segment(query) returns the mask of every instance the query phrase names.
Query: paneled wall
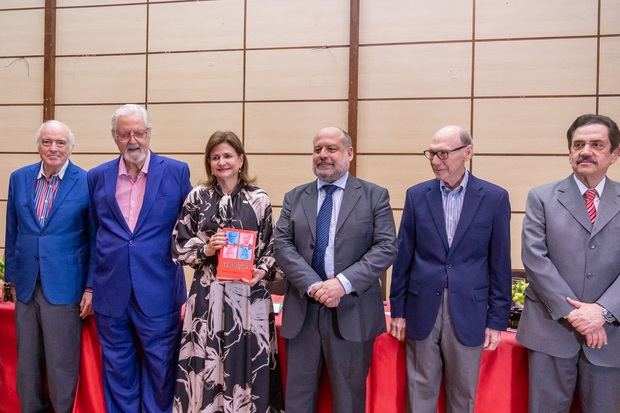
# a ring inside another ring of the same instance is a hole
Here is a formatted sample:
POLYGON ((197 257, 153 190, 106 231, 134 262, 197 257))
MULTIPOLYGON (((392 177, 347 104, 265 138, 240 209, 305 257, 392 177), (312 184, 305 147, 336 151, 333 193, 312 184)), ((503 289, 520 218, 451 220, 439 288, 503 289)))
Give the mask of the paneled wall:
MULTIPOLYGON (((57 0, 55 117, 69 124, 78 136, 73 161, 87 169, 117 155, 108 123, 114 107, 127 102, 146 104, 154 122, 153 148, 159 152, 189 162, 194 184, 204 178, 202 152, 208 136, 217 129, 231 129, 244 138, 252 173, 269 193, 278 215, 284 193, 295 185, 311 180, 310 155, 312 135, 323 125, 347 127, 349 81, 349 0, 217 0, 205 1, 57 0)), ((595 111, 620 120, 620 3, 614 0, 526 0, 503 2, 487 0, 360 0, 358 140, 356 150, 357 176, 389 187, 397 223, 401 217, 405 188, 432 176, 428 161, 421 155, 435 130, 446 124, 460 124, 473 131, 476 155, 471 165, 474 174, 508 188, 513 208, 513 267, 519 270, 520 231, 527 189, 570 174, 564 132, 578 114, 595 111)), ((0 214, 5 215, 9 171, 37 159, 32 136, 42 119, 44 0, 1 0, 0 9, 0 214)), ((616 166, 609 175, 620 179, 616 166)))

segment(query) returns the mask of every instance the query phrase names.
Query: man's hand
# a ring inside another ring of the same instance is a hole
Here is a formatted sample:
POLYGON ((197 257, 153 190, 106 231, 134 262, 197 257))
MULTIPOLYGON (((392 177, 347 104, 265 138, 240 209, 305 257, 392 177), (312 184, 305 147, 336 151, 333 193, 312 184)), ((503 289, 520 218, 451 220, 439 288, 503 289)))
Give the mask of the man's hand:
POLYGON ((258 281, 262 280, 266 275, 266 271, 260 269, 254 268, 253 269, 253 278, 249 280, 245 279, 238 280, 242 283, 251 287, 255 285, 258 281))
POLYGON ((585 335, 585 339, 587 347, 595 348, 599 349, 606 345, 608 341, 606 332, 604 327, 600 327, 592 332, 585 335))
POLYGON ((570 312, 566 317, 570 324, 582 335, 587 335, 602 327, 605 323, 605 320, 602 315, 602 308, 599 304, 593 303, 585 303, 567 297, 567 302, 576 308, 570 312))
POLYGON ((501 340, 501 332, 487 327, 485 330, 485 338, 483 346, 484 350, 490 350, 492 351, 496 349, 499 344, 501 340))
POLYGON ((323 282, 318 290, 312 295, 315 300, 324 305, 328 307, 332 308, 336 307, 339 303, 341 297, 345 295, 345 289, 337 278, 333 278, 323 282))
POLYGON ((390 322, 390 333, 393 337, 399 341, 405 341, 406 322, 406 318, 392 318, 390 322))
POLYGON ((93 313, 92 306, 92 291, 90 290, 85 290, 83 294, 82 298, 80 302, 80 318, 84 319, 85 318, 93 313))

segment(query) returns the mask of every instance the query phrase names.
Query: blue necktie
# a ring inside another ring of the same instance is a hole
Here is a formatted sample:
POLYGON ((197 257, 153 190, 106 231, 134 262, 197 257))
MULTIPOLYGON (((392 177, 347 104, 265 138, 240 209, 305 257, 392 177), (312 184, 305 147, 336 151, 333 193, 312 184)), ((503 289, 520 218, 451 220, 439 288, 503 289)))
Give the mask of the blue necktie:
POLYGON ((313 252, 312 263, 312 267, 315 271, 323 280, 327 279, 325 271, 325 252, 329 242, 329 233, 332 213, 333 201, 332 194, 338 187, 334 185, 325 185, 321 188, 324 189, 326 194, 317 216, 315 244, 313 252))

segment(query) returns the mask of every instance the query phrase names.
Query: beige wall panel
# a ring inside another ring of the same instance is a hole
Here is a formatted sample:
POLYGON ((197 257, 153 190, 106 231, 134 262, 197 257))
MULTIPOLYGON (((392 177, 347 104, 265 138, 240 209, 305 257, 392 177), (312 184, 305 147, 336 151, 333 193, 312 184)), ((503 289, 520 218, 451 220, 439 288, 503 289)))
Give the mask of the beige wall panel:
POLYGON ((238 51, 230 52, 215 52, 150 55, 149 60, 149 102, 155 102, 221 101, 242 99, 243 71, 243 52, 238 51))
POLYGON ((549 95, 594 94, 596 89, 596 39, 561 39, 557 40, 537 40, 476 43, 475 81, 475 96, 549 95))
POLYGON ((599 100, 599 113, 611 117, 616 123, 620 122, 620 97, 601 97, 599 100))
POLYGON ((0 137, 1 147, 3 152, 26 152, 36 150, 34 139, 34 135, 42 120, 42 113, 43 111, 41 106, 0 106, 0 137))
POLYGON ((246 118, 245 141, 245 148, 247 152, 288 153, 297 153, 310 154, 312 150, 312 139, 320 128, 331 124, 347 130, 348 102, 289 102, 277 103, 248 103, 245 108, 246 118))
POLYGON ((6 11, 0 12, 0 56, 43 55, 44 37, 44 10, 39 9, 35 10, 24 10, 6 11))
POLYGON ((57 106, 55 111, 57 119, 67 124, 72 130, 76 137, 76 146, 73 154, 99 152, 114 153, 118 150, 111 135, 111 118, 113 111, 118 107, 115 105, 103 105, 99 106, 57 106))
POLYGON ((173 105, 157 104, 151 104, 148 108, 154 127, 154 131, 151 144, 154 149, 160 152, 193 152, 202 154, 209 137, 217 130, 233 130, 241 139, 242 119, 242 103, 224 103, 222 104, 177 104, 173 105))
POLYGON ((36 7, 45 7, 45 0, 2 0, 0 3, 0 10, 5 9, 17 8, 36 7))
POLYGON ((541 2, 536 0, 504 1, 488 0, 476 0, 476 38, 498 38, 589 35, 597 35, 598 0, 550 0, 541 2))
POLYGON ((132 3, 147 3, 147 0, 57 0, 57 7, 85 6, 98 5, 123 4, 132 3))
POLYGON ((360 44, 376 43, 472 39, 472 0, 365 0, 360 3, 360 44))
POLYGON ((39 58, 16 58, 0 59, 0 104, 42 104, 43 98, 43 57, 39 58))
MULTIPOLYGON (((32 164, 40 160, 39 156, 36 152, 31 154, 4 154, 0 155, 0 200, 6 200, 8 195, 9 176, 12 172, 24 166, 32 164)), ((4 220, 6 215, 2 215, 0 219, 4 220)))
POLYGON ((206 179, 206 175, 204 165, 204 155, 193 155, 186 154, 182 155, 178 154, 171 155, 164 153, 160 154, 187 163, 190 169, 190 180, 193 186, 197 186, 198 184, 206 179))
POLYGON ((325 99, 346 99, 348 95, 348 52, 348 48, 329 48, 313 49, 248 51, 246 59, 246 100, 325 99))
POLYGON ((257 178, 256 184, 262 188, 267 192, 272 203, 277 206, 281 206, 285 193, 297 186, 307 183, 315 179, 312 169, 311 156, 309 155, 253 155, 250 160, 251 164, 250 173, 257 178))
MULTIPOLYGON (((6 223, 6 212, 7 202, 5 201, 0 201, 0 247, 4 248, 5 247, 6 223)), ((2 250, 0 255, 0 259, 4 260, 4 250, 2 250)))
POLYGON ((360 59, 359 68, 359 98, 408 97, 440 97, 469 96, 471 88, 471 43, 457 43, 455 44, 429 44, 361 47, 359 54, 360 59))
POLYGON ((227 1, 214 1, 183 3, 156 4, 149 7, 149 51, 201 50, 208 49, 235 49, 243 48, 243 15, 244 9, 242 0, 229 0, 227 1))
POLYGON ((362 179, 366 180, 387 188, 390 194, 391 204, 392 208, 404 208, 405 192, 409 187, 434 177, 428 161, 423 155, 359 155, 357 158, 357 176, 362 179))
POLYGON ((524 211, 528 191, 533 188, 547 183, 562 179, 572 173, 567 156, 550 156, 546 157, 536 156, 482 156, 474 157, 473 170, 476 176, 494 183, 504 188, 509 192, 512 211, 524 211))
POLYGON ((475 149, 477 153, 545 153, 562 154, 567 153, 566 131, 577 116, 586 113, 594 113, 596 109, 596 99, 592 98, 561 98, 499 99, 479 99, 475 101, 474 112, 474 129, 475 149))
POLYGON ((601 34, 616 34, 620 33, 620 28, 618 25, 618 16, 620 16, 620 2, 617 0, 601 0, 601 34))
POLYGON ((358 128, 358 143, 357 152, 362 153, 420 153, 427 148, 433 134, 443 126, 452 124, 461 125, 469 129, 470 117, 470 99, 460 99, 456 100, 390 101, 359 101, 358 128))
POLYGON ((247 48, 261 48, 293 46, 349 45, 349 1, 317 0, 313 1, 293 0, 249 0, 247 4, 247 48))
POLYGON ((147 9, 146 5, 64 9, 57 9, 57 42, 56 51, 57 55, 97 54, 112 53, 127 53, 146 52, 146 27, 147 9))
POLYGON ((118 154, 76 154, 71 155, 71 160, 76 164, 87 171, 93 168, 118 157, 118 154))
POLYGON ((523 265, 521 259, 521 235, 523 220, 525 215, 522 213, 512 213, 511 216, 511 222, 510 226, 511 236, 511 266, 513 270, 516 269, 523 270, 523 265))
POLYGON ((56 103, 61 104, 66 103, 70 104, 91 103, 126 102, 139 102, 144 100, 145 80, 145 56, 107 56, 105 57, 82 57, 60 58, 56 59, 56 103))
POLYGON ((606 94, 620 94, 620 37, 614 37, 610 38, 601 38, 600 49, 600 70, 599 93, 606 94))

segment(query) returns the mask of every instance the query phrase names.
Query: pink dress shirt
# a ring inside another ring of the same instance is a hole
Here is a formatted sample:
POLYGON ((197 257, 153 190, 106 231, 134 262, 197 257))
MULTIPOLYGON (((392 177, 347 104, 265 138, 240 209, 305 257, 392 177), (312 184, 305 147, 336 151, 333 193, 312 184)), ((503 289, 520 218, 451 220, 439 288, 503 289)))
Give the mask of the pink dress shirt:
POLYGON ((143 202, 146 186, 147 177, 151 154, 149 151, 145 162, 138 176, 135 180, 128 174, 126 166, 122 156, 119 161, 119 166, 117 178, 115 196, 120 209, 130 230, 133 232, 135 228, 143 202))

